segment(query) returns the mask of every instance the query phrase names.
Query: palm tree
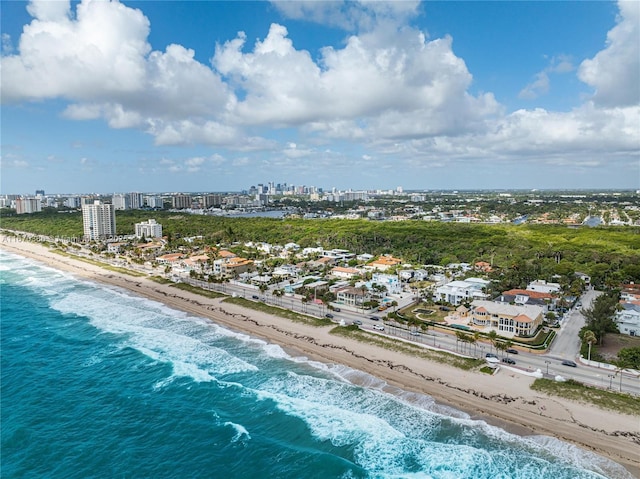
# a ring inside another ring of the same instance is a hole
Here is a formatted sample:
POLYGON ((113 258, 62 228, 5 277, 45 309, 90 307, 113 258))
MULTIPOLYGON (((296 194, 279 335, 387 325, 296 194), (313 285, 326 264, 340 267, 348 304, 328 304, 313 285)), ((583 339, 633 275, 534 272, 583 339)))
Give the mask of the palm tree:
POLYGON ((498 334, 497 333, 495 330, 491 330, 487 335, 490 341, 492 346, 498 348, 496 347, 498 334))
POLYGON ((511 340, 507 340, 504 344, 505 345, 505 349, 503 350, 507 351, 507 358, 509 354, 507 350, 511 348, 513 346, 513 342, 511 340))
POLYGON ((590 362, 592 345, 596 343, 597 342, 597 338, 594 332, 590 330, 585 330, 583 334, 583 342, 587 343, 588 345, 588 359, 590 362))
POLYGON ((479 342, 480 338, 480 332, 478 331, 474 331, 473 335, 474 353, 477 353, 477 343, 479 342))
POLYGON ((507 343, 505 342, 496 342, 495 346, 497 351, 498 350, 504 352, 507 348, 507 343))

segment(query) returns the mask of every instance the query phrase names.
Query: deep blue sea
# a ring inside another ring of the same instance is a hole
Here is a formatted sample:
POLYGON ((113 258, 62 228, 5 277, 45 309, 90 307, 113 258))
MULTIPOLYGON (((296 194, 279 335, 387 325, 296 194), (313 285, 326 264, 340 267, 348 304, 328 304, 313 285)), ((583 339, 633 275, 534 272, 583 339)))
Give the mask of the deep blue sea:
POLYGON ((327 366, 289 355, 278 347, 122 291, 87 282, 0 250, 1 341, 1 478, 14 478, 302 478, 499 478, 564 479, 607 477, 631 477, 621 466, 546 436, 522 438, 434 403, 431 398, 388 388, 377 379, 339 365, 327 366))

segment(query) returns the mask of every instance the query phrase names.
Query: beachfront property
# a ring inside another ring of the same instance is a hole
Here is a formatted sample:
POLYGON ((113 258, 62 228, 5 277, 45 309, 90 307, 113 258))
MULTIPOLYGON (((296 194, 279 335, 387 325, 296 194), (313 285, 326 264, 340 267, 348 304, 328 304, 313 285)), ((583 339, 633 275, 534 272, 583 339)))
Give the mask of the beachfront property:
POLYGON ((83 225, 84 237, 87 241, 102 239, 116 235, 116 226, 115 209, 112 204, 105 204, 100 201, 96 200, 91 204, 82 204, 83 225))
MULTIPOLYGON (((237 277, 241 274, 255 270, 255 265, 253 261, 233 255, 233 256, 214 260, 213 265, 213 272, 215 275, 229 277, 237 277)), ((224 252, 221 250, 219 255, 224 252)))
POLYGON ((458 280, 447 283, 436 288, 434 296, 434 301, 440 301, 449 303, 453 305, 459 305, 462 301, 477 299, 484 299, 488 297, 484 290, 491 282, 480 278, 468 278, 465 280, 458 280))
POLYGON ((534 335, 543 322, 544 309, 542 307, 533 305, 515 305, 484 300, 474 300, 471 304, 471 309, 467 313, 470 325, 477 326, 490 330, 491 329, 496 330, 500 335, 510 337, 514 336, 529 337, 534 335))
POLYGON ((336 303, 342 304, 359 308, 363 306, 364 303, 370 300, 370 291, 365 287, 360 287, 346 286, 335 290, 336 298, 336 303))
POLYGON ((186 257, 186 255, 182 253, 169 253, 156 257, 156 262, 161 265, 168 266, 172 266, 178 264, 182 259, 186 257))
POLYGON ((616 312, 615 318, 614 318, 620 332, 620 333, 632 336, 640 336, 640 301, 636 301, 632 302, 621 302, 620 305, 622 309, 616 312))
POLYGON ((374 273, 371 280, 368 284, 372 285, 376 284, 385 288, 388 294, 397 294, 401 293, 402 289, 398 276, 394 275, 385 274, 379 273, 374 273))
POLYGON ((284 264, 286 265, 281 265, 277 267, 273 270, 272 275, 279 278, 290 277, 294 278, 298 276, 301 272, 301 270, 298 266, 290 264, 284 264))
POLYGON ((135 235, 138 239, 143 237, 147 238, 162 238, 162 224, 157 223, 155 219, 149 219, 148 221, 144 221, 139 223, 135 223, 134 227, 135 229, 135 235))

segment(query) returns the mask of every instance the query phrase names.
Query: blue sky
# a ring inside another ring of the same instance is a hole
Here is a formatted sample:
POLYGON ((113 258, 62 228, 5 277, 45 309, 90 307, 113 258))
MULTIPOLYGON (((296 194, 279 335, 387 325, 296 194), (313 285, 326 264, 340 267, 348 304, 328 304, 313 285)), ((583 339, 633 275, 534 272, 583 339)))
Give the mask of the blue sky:
POLYGON ((340 2, 82 1, 2 2, 1 109, 1 193, 68 192, 236 191, 269 181, 342 189, 477 189, 640 188, 640 2, 340 2))

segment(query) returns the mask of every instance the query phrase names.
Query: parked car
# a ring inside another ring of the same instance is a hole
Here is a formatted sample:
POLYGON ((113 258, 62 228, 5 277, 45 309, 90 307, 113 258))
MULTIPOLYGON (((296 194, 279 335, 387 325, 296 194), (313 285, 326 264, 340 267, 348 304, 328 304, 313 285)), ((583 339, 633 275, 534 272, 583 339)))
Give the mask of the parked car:
POLYGON ((506 358, 502 358, 502 362, 504 363, 511 364, 516 364, 515 360, 514 360, 510 358, 504 357, 506 358))
POLYGON ((387 309, 387 306, 383 305, 381 305, 377 308, 379 312, 380 311, 383 311, 387 309))
POLYGON ((577 367, 577 365, 574 361, 568 360, 563 360, 561 364, 565 366, 573 367, 577 367))
POLYGON ((380 325, 374 325, 373 328, 374 330, 383 331, 384 331, 384 327, 380 325))
POLYGON ((331 319, 335 318, 334 317, 334 315, 330 313, 325 314, 325 317, 331 319))
POLYGON ((497 356, 495 354, 491 353, 486 353, 485 357, 488 358, 497 358, 497 356))
POLYGON ((361 320, 354 320, 353 323, 355 325, 361 325, 363 324, 361 320))
POLYGON ((518 350, 511 348, 507 349, 506 348, 506 353, 512 354, 516 354, 516 355, 518 354, 518 350))

